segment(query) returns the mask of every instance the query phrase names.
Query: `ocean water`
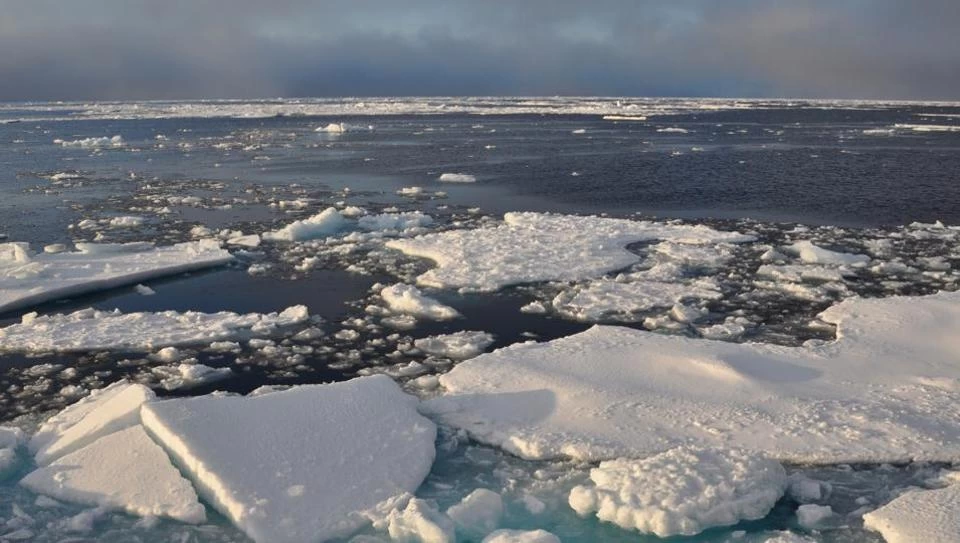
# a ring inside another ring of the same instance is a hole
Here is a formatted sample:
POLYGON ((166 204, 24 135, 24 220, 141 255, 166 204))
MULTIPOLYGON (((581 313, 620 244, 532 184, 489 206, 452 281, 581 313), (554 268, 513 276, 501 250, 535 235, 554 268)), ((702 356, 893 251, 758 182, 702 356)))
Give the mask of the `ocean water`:
MULTIPOLYGON (((40 245, 81 240, 178 242, 191 239, 191 227, 263 232, 336 204, 429 213, 439 229, 483 225, 510 211, 542 211, 681 221, 752 232, 772 246, 802 239, 853 252, 878 239, 890 242, 890 262, 945 256, 952 249, 933 240, 913 241, 900 235, 912 222, 960 225, 960 105, 765 103, 710 108, 694 103, 655 105, 671 112, 641 120, 604 120, 609 104, 563 103, 555 110, 504 111, 502 105, 471 104, 468 112, 360 114, 356 107, 334 116, 188 117, 152 104, 112 106, 37 104, 5 105, 0 117, 0 237, 40 245), (143 216, 147 221, 138 228, 79 228, 80 220, 143 216), (474 175, 476 183, 439 183, 436 178, 449 171, 474 175), (123 143, 59 144, 120 135, 123 143), (314 131, 331 122, 344 123, 348 130, 338 134, 314 131), (399 195, 400 188, 424 188, 418 198, 399 195), (301 199, 303 207, 277 205, 301 199)), ((226 267, 146 282, 158 295, 142 296, 130 286, 34 307, 43 314, 91 307, 135 311, 176 310, 270 312, 303 302, 330 333, 366 316, 372 287, 416 275, 431 266, 423 260, 362 250, 347 254, 298 252, 284 246, 265 245, 226 267), (312 270, 295 266, 307 255, 320 258, 312 270), (267 272, 250 274, 249 266, 267 264, 267 272)), ((507 489, 507 527, 550 529, 565 541, 655 540, 577 516, 563 504, 566 490, 586 475, 587 466, 530 463, 450 435, 421 495, 448 506, 477 486, 507 489), (531 515, 512 497, 541 484, 529 474, 541 471, 557 473, 553 487, 540 489, 548 506, 545 516, 531 515)), ((794 298, 757 285, 758 249, 746 246, 720 268, 702 272, 720 280, 725 295, 708 307, 715 322, 740 314, 758 325, 736 339, 797 345, 809 339, 831 339, 832 332, 807 326, 816 313, 847 295, 924 294, 956 286, 956 277, 862 275, 845 283, 845 290, 794 298)), ((421 354, 388 357, 402 338, 380 348, 369 342, 395 331, 362 328, 358 341, 319 339, 310 354, 279 360, 252 348, 236 353, 195 353, 201 363, 237 369, 230 380, 160 394, 189 395, 219 390, 245 393, 262 386, 342 380, 424 358, 421 354)), ((0 354, 0 422, 29 426, 70 401, 57 392, 70 383, 96 388, 123 377, 145 380, 150 364, 138 353, 47 354, 0 354), (69 383, 56 377, 65 366, 79 370, 69 383), (46 363, 53 370, 30 370, 46 363)), ((834 484, 832 504, 840 519, 818 532, 799 528, 788 497, 767 518, 677 541, 761 540, 780 530, 791 530, 821 541, 877 541, 879 537, 861 530, 855 498, 867 495, 876 504, 937 468, 929 466, 790 468, 834 484)), ((518 311, 531 300, 550 299, 563 285, 534 285, 485 294, 441 292, 436 297, 464 314, 455 322, 425 323, 398 333, 411 339, 466 329, 492 332, 496 348, 529 339, 548 340, 585 330, 593 323, 518 311)), ((105 540, 244 540, 223 518, 200 530, 165 521, 146 531, 122 514, 98 522, 93 535, 105 540)), ((36 541, 59 540, 65 533, 54 525, 83 508, 37 511, 30 494, 14 485, 28 465, 0 482, 0 503, 17 504, 32 513, 36 541)), ((641 328, 645 316, 663 315, 662 307, 643 315, 613 315, 601 320, 641 328)), ((0 326, 18 321, 26 310, 0 314, 0 326)), ((435 361, 431 371, 445 371, 451 364, 435 361)), ((0 504, 0 519, 12 514, 0 504)))

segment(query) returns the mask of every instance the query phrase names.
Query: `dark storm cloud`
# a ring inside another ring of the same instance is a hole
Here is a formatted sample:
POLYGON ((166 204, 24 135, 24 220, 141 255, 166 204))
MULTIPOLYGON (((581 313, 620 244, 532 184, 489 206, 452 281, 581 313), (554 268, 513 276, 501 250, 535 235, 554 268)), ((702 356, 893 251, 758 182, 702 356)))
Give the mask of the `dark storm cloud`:
POLYGON ((836 0, 808 1, 746 0, 602 1, 396 0, 262 1, 0 0, 0 100, 376 95, 454 95, 521 94, 783 96, 931 99, 960 99, 960 2, 953 0, 836 0))

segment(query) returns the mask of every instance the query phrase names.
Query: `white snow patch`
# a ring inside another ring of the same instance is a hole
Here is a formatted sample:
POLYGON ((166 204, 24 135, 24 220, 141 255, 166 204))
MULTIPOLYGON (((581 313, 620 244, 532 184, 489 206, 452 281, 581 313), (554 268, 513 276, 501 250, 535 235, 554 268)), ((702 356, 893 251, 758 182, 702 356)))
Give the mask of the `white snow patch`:
POLYGON ((173 457, 179 467, 195 482, 200 495, 258 543, 272 543, 320 541, 347 536, 368 522, 364 513, 387 500, 415 491, 429 472, 434 456, 435 425, 417 413, 417 400, 403 393, 388 376, 371 376, 328 385, 306 385, 252 397, 212 396, 156 402, 143 406, 143 423, 173 457))
POLYGON ((569 494, 569 504, 581 517, 595 512, 600 520, 614 523, 621 527, 659 536, 694 535, 712 527, 733 525, 743 520, 756 520, 764 517, 783 494, 787 479, 784 468, 777 462, 742 450, 720 450, 679 447, 642 460, 619 459, 601 462, 598 468, 592 469, 590 475, 593 485, 576 486, 569 494))
POLYGON ((0 313, 54 300, 136 283, 153 278, 221 265, 234 258, 215 241, 202 240, 155 248, 151 243, 104 244, 76 243, 77 252, 31 254, 26 243, 0 243, 0 313))
POLYGON ((208 313, 167 311, 154 313, 142 312, 125 314, 115 310, 111 312, 100 311, 89 308, 65 315, 36 316, 32 314, 25 315, 22 322, 0 329, 0 351, 49 352, 70 352, 108 350, 150 351, 161 346, 200 344, 272 333, 278 328, 295 325, 306 321, 309 316, 306 306, 293 306, 279 313, 262 314, 258 313, 240 314, 229 312, 208 313))

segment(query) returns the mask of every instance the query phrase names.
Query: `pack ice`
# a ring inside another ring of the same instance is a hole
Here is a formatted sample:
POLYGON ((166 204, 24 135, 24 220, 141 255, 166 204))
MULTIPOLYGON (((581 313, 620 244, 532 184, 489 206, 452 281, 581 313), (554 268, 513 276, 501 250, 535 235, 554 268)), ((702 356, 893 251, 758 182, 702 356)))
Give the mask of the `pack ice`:
POLYGON ((232 260, 232 256, 212 240, 201 240, 157 248, 151 243, 141 242, 118 244, 75 243, 76 251, 72 252, 33 254, 26 242, 0 243, 0 313, 62 298, 133 284, 153 278, 221 265, 232 260))
POLYGON ((837 340, 792 347, 762 344, 738 344, 665 335, 612 326, 598 326, 582 333, 541 344, 518 344, 463 362, 439 379, 446 395, 423 403, 423 411, 486 442, 528 459, 567 457, 592 461, 653 455, 681 445, 721 448, 741 448, 782 460, 801 463, 960 461, 960 293, 943 292, 925 297, 897 297, 881 299, 849 299, 826 310, 819 318, 837 326, 837 340))
POLYGON ((305 322, 309 316, 307 308, 301 305, 288 308, 281 312, 264 314, 257 313, 241 314, 225 311, 211 314, 191 311, 185 312, 174 311, 122 313, 118 311, 101 311, 90 308, 65 315, 36 316, 34 312, 24 316, 19 323, 0 329, 0 351, 53 352, 75 352, 109 350, 147 351, 162 347, 207 343, 229 339, 243 339, 255 335, 269 334, 279 328, 305 322))
POLYGON ((368 522, 366 513, 383 502, 414 492, 428 474, 434 457, 435 425, 417 413, 417 400, 407 395, 387 376, 370 376, 328 385, 306 385, 253 397, 209 396, 149 403, 142 408, 143 424, 171 454, 178 465, 193 480, 201 496, 256 541, 274 543, 318 541, 347 536, 368 522))
POLYGON ((600 276, 637 263, 641 257, 625 249, 628 244, 641 241, 664 240, 693 245, 726 242, 734 243, 752 241, 753 237, 737 233, 718 231, 702 225, 687 225, 595 217, 522 212, 506 213, 503 224, 492 227, 427 234, 410 239, 391 240, 386 245, 410 255, 431 259, 438 265, 417 278, 418 284, 440 288, 461 288, 480 291, 493 291, 508 285, 555 280, 560 281, 582 280, 600 276))
POLYGON ((865 528, 879 532, 888 543, 910 543, 915 542, 936 543, 955 543, 960 541, 960 483, 956 483, 943 489, 909 491, 880 508, 864 515, 863 519, 865 528))

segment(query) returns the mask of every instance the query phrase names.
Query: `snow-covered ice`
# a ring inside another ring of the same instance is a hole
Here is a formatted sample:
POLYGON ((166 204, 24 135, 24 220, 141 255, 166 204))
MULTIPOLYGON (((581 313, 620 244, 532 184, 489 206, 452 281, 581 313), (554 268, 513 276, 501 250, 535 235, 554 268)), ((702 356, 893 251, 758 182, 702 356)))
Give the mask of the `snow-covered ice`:
POLYGON ((160 386, 166 390, 181 390, 193 388, 226 379, 232 376, 234 372, 229 368, 214 368, 203 364, 193 363, 181 363, 177 365, 153 367, 150 371, 160 378, 160 386))
POLYGON ((276 231, 266 232, 262 235, 262 240, 273 241, 304 241, 328 236, 336 233, 345 228, 348 223, 336 208, 330 207, 323 211, 308 218, 296 221, 276 231))
POLYGON ((434 222, 431 216, 418 211, 413 212, 393 213, 387 213, 365 216, 359 218, 357 223, 360 228, 370 231, 397 230, 405 230, 413 228, 430 226, 434 222))
POLYGON ((495 340, 491 334, 479 331, 461 331, 456 333, 432 336, 415 340, 414 345, 419 349, 431 355, 446 357, 457 360, 469 359, 482 353, 495 340))
POLYGON ((652 333, 617 327, 598 326, 579 334, 540 344, 517 344, 462 363, 440 378, 446 395, 423 403, 422 410, 482 441, 529 459, 571 457, 588 461, 655 454, 680 445, 747 449, 781 460, 804 463, 960 461, 960 366, 955 355, 960 348, 960 293, 943 292, 932 296, 845 300, 820 314, 821 320, 837 325, 837 340, 792 347, 764 344, 737 344, 652 333))
POLYGON ((392 541, 415 543, 456 543, 455 526, 451 519, 439 511, 431 504, 423 499, 411 498, 403 509, 397 508, 393 509, 384 520, 387 526, 387 531, 392 541))
POLYGON ((20 483, 34 492, 62 500, 86 505, 123 510, 133 515, 167 517, 190 523, 200 523, 206 520, 205 510, 192 486, 171 463, 165 452, 147 435, 142 426, 137 424, 103 436, 87 445, 29 473, 20 483))
POLYGON ((254 335, 270 334, 280 328, 295 325, 306 321, 309 316, 306 306, 293 306, 279 313, 257 313, 239 314, 231 312, 205 313, 190 311, 181 313, 176 311, 123 313, 117 311, 101 311, 89 308, 65 315, 58 314, 37 316, 33 313, 24 316, 22 322, 0 329, 0 351, 55 352, 75 352, 105 350, 147 351, 161 347, 207 343, 232 339, 244 339, 254 335))
POLYGON ((505 529, 494 531, 485 537, 481 543, 560 543, 560 539, 553 534, 542 529, 525 531, 523 530, 516 530, 505 529))
POLYGON ((125 146, 126 144, 121 135, 113 135, 115 136, 96 137, 86 138, 75 140, 64 140, 60 139, 54 140, 54 143, 66 148, 98 149, 106 147, 109 148, 117 148, 125 146))
POLYGON ((463 173, 443 173, 438 177, 438 181, 442 182, 457 183, 472 183, 476 182, 476 178, 474 175, 463 173))
POLYGON ((425 295, 415 286, 399 283, 385 287, 381 290, 380 295, 386 303, 391 312, 409 315, 420 318, 440 321, 454 319, 461 315, 453 308, 425 295))
POLYGON ((65 410, 52 418, 34 435, 30 442, 30 448, 34 453, 37 464, 43 466, 86 446, 106 435, 139 424, 140 406, 156 397, 149 388, 140 385, 121 382, 65 410))
POLYGON ((570 492, 569 504, 582 517, 594 513, 600 520, 614 523, 623 528, 666 537, 677 535, 695 535, 710 527, 734 525, 742 520, 755 520, 765 517, 786 489, 787 476, 784 468, 777 462, 749 452, 733 449, 721 450, 679 447, 641 460, 619 459, 604 461, 590 472, 591 484, 574 487, 570 492))
POLYGON ((414 492, 428 474, 434 458, 435 425, 417 413, 417 401, 406 394, 387 376, 370 376, 328 385, 307 385, 251 397, 209 396, 149 403, 142 410, 142 422, 195 484, 201 496, 256 541, 272 543, 318 541, 347 536, 369 522, 366 513, 385 501, 414 492))
POLYGON ((866 255, 845 253, 824 249, 806 240, 797 242, 783 249, 788 252, 798 256, 803 263, 808 264, 843 265, 849 265, 864 264, 870 261, 870 257, 866 255))
POLYGON ((552 305, 559 314, 571 319, 588 322, 594 322, 612 314, 623 317, 658 307, 670 307, 684 300, 713 300, 723 296, 714 284, 703 283, 671 283, 655 281, 620 282, 613 280, 599 280, 588 283, 583 286, 564 290, 553 299, 552 305))
POLYGON ((624 248, 629 244, 640 241, 667 240, 685 244, 701 244, 751 241, 752 237, 737 233, 718 231, 702 225, 684 225, 583 216, 524 213, 506 213, 500 226, 427 234, 411 239, 392 240, 386 245, 410 255, 431 259, 438 265, 417 278, 418 283, 439 288, 466 288, 471 290, 492 291, 508 285, 554 280, 559 281, 585 280, 638 263, 640 257, 624 248))
POLYGON ((229 262, 234 258, 212 239, 160 247, 141 242, 120 244, 75 243, 77 251, 69 252, 32 254, 27 243, 14 242, 0 243, 0 312, 26 307, 44 302, 137 283, 148 279, 216 266, 229 262))
POLYGON ((888 543, 960 543, 960 482, 944 488, 933 490, 919 490, 907 492, 880 508, 865 514, 863 518, 865 528, 879 532, 888 543))
POLYGON ((499 493, 484 488, 475 490, 466 496, 458 503, 451 506, 446 512, 447 516, 452 519, 458 531, 466 535, 476 537, 490 533, 498 527, 504 512, 503 502, 499 493))

